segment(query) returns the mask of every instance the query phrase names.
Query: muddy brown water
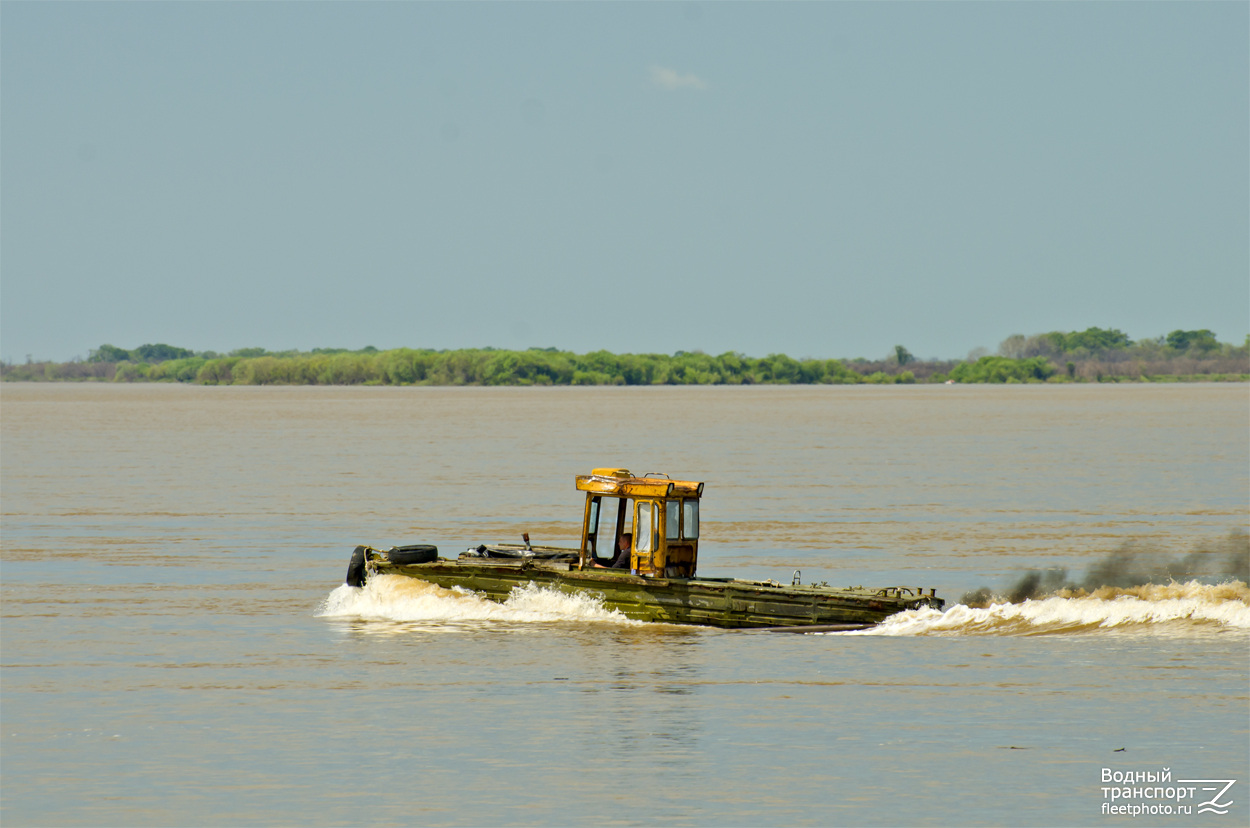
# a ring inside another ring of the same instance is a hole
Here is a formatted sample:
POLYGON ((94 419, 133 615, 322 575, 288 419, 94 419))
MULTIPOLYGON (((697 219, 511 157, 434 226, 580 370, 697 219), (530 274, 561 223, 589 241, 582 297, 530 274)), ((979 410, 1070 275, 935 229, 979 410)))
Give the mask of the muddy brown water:
MULTIPOLYGON (((1206 825, 1250 824, 1250 595, 1212 574, 1181 584, 983 608, 957 606, 960 596, 979 587, 1003 588, 1030 569, 1065 568, 1074 578, 1124 549, 1174 557, 1233 548, 1250 504, 1250 395, 1244 385, 645 388, 211 388, 168 385, 7 384, 0 388, 0 493, 3 591, 0 815, 5 825, 548 825, 1109 824, 1102 771, 1170 771, 1173 779, 1234 779, 1227 814, 1203 813, 1206 825), (574 544, 582 505, 572 477, 603 465, 705 481, 700 573, 741 577, 933 587, 953 605, 945 613, 894 619, 869 635, 775 635, 628 623, 589 602, 527 591, 502 606, 409 582, 379 582, 360 592, 340 586, 354 544, 436 543, 448 555, 487 540, 574 544)), ((1175 812, 1134 817, 1133 824, 1186 825, 1199 818, 1175 812)))

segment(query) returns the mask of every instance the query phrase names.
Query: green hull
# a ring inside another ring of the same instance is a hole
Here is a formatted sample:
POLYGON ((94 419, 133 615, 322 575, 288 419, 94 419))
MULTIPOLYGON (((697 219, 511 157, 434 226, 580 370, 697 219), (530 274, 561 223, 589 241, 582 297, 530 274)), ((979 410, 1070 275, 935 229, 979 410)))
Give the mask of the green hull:
POLYGON ((468 558, 412 564, 392 564, 383 553, 369 549, 365 572, 402 575, 448 588, 461 587, 498 602, 506 601, 514 588, 531 584, 568 593, 586 593, 602 600, 604 606, 638 621, 711 626, 724 628, 821 627, 833 629, 871 626, 900 611, 928 606, 940 609, 945 603, 931 593, 904 587, 877 589, 854 588, 837 589, 822 585, 781 585, 776 583, 714 578, 670 579, 634 576, 623 570, 593 569, 579 571, 573 563, 544 560, 468 558))

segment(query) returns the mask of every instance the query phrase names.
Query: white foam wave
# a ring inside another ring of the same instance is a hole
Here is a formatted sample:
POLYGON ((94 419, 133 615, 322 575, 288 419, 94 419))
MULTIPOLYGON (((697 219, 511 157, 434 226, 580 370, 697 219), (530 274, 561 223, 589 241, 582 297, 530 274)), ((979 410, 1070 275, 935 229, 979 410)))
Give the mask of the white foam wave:
POLYGON ((995 603, 982 609, 957 604, 942 612, 927 608, 898 613, 873 628, 843 634, 904 636, 925 635, 1030 635, 1093 632, 1109 630, 1138 630, 1168 632, 1250 630, 1250 590, 1240 582, 1215 586, 1191 582, 1186 584, 1154 585, 1123 590, 1107 589, 1078 597, 1059 595, 1016 603, 995 603))
POLYGON ((584 594, 567 594, 530 584, 514 588, 506 602, 500 604, 459 588, 449 589, 403 576, 382 574, 372 576, 362 589, 341 585, 329 594, 316 612, 317 617, 348 618, 392 622, 422 622, 434 625, 461 622, 494 621, 523 623, 577 620, 637 625, 618 611, 605 609, 600 599, 584 594))

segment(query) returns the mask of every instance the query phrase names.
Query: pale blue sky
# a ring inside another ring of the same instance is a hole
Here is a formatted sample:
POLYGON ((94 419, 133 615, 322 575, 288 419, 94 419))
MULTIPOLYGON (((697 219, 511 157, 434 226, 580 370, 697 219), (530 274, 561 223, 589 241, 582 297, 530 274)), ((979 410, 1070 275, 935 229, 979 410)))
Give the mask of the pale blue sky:
POLYGON ((959 357, 1013 334, 1116 326, 1138 339, 1180 328, 1213 328, 1222 341, 1242 342, 1250 324, 1250 3, 607 3, 9 3, 0 6, 0 357, 68 360, 106 342, 125 347, 159 341, 195 349, 352 347, 556 347, 577 351, 787 353, 796 357, 882 357, 897 343, 922 357, 959 357))

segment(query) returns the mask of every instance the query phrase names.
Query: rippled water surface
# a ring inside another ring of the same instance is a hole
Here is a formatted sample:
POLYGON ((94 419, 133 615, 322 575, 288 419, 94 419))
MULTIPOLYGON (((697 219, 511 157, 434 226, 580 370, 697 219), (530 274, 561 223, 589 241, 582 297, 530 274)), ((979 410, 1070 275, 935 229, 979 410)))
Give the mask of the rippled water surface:
POLYGON ((1250 501, 1250 394, 1244 385, 780 388, 329 389, 7 384, 0 389, 0 494, 3 586, 0 817, 6 825, 386 824, 437 825, 956 825, 1250 825, 1250 592, 1233 581, 1250 501), (399 578, 376 578, 362 591, 341 586, 352 546, 428 542, 449 555, 486 540, 573 544, 582 512, 572 476, 605 465, 704 481, 702 574, 859 584, 936 587, 949 609, 903 614, 864 634, 800 635, 635 624, 588 602, 526 589, 502 605, 399 578), (1235 781, 1224 814, 1108 816, 1103 768, 1235 781), (1003 594, 1028 571, 1066 570, 1068 582, 1144 559, 1205 563, 1193 579, 962 605, 959 599, 980 587, 1003 594))

